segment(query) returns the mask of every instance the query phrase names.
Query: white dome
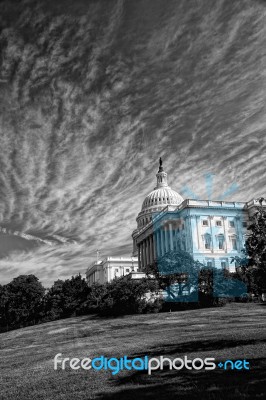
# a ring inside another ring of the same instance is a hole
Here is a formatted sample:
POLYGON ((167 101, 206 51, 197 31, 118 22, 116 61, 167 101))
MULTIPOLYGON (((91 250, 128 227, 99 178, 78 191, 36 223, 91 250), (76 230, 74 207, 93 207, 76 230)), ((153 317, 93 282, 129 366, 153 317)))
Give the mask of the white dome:
POLYGON ((142 211, 143 211, 152 207, 157 206, 161 206, 172 205, 176 206, 180 205, 183 201, 184 200, 181 195, 180 195, 169 187, 165 186, 167 187, 162 187, 154 189, 154 190, 147 195, 142 205, 142 211))
POLYGON ((181 204, 184 200, 180 194, 173 190, 168 186, 167 177, 167 173, 163 170, 161 157, 159 163, 159 170, 156 176, 157 180, 157 184, 153 191, 148 194, 143 202, 141 211, 139 213, 136 219, 138 225, 138 229, 141 229, 151 222, 154 214, 162 211, 165 207, 170 206, 174 206, 173 210, 181 204))

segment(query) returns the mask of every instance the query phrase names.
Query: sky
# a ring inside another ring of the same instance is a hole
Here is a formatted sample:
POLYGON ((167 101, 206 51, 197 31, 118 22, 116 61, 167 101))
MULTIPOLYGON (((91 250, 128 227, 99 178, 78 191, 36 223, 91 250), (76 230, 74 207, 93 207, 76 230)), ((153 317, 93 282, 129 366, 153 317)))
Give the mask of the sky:
POLYGON ((162 157, 170 186, 185 197, 187 187, 202 199, 208 198, 205 182, 206 173, 213 175, 213 192, 210 197, 217 200, 233 184, 238 189, 227 197, 227 201, 245 201, 266 195, 265 185, 266 123, 266 1, 252 0, 87 0, 45 0, 1 0, 0 6, 0 284, 5 284, 20 274, 35 274, 47 288, 57 279, 66 279, 78 273, 84 274, 87 268, 96 258, 96 249, 102 256, 132 256, 131 232, 136 228, 136 218, 145 197, 155 187, 158 158, 162 157))

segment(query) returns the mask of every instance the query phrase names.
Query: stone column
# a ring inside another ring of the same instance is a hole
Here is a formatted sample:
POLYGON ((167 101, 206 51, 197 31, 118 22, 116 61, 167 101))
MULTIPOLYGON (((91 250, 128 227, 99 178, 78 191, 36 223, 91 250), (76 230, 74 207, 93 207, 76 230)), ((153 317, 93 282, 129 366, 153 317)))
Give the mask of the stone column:
POLYGON ((149 261, 149 253, 148 242, 148 238, 146 238, 145 241, 145 248, 146 252, 145 250, 146 256, 146 260, 145 267, 148 265, 149 261))
POLYGON ((243 246, 243 234, 241 221, 239 216, 238 215, 235 217, 236 229, 236 235, 237 251, 240 252, 243 246))
POLYGON ((214 239, 215 239, 213 235, 213 216, 209 216, 210 224, 211 240, 211 245, 210 247, 212 253, 214 250, 214 239))
POLYGON ((176 226, 175 231, 175 248, 177 251, 178 247, 178 226, 176 226))
POLYGON ((143 240, 144 252, 144 265, 143 263, 144 269, 146 267, 147 263, 147 258, 146 243, 146 239, 143 240))
POLYGON ((150 264, 151 260, 150 247, 150 236, 148 236, 147 239, 147 265, 150 264))
POLYGON ((145 269, 146 263, 146 242, 144 238, 143 243, 143 260, 144 258, 143 263, 143 269, 145 269))
POLYGON ((227 218, 226 216, 222 216, 223 226, 223 228, 225 243, 224 242, 225 246, 224 250, 226 254, 228 252, 228 248, 229 242, 228 234, 225 224, 225 222, 227 218))
POLYGON ((170 250, 173 251, 173 228, 172 223, 169 223, 169 228, 170 244, 170 250))
POLYGON ((155 258, 157 259, 160 255, 161 254, 160 251, 160 235, 159 230, 156 230, 154 234, 155 250, 155 258))
POLYGON ((161 255, 162 257, 165 253, 164 242, 164 235, 163 226, 161 226, 160 229, 160 233, 161 239, 160 237, 161 241, 161 255))
POLYGON ((186 252, 187 251, 193 251, 193 240, 191 226, 191 215, 186 215, 184 219, 185 235, 186 252), (192 247, 192 249, 190 248, 192 247), (192 246, 191 245, 192 243, 192 246))
POLYGON ((150 236, 148 236, 147 239, 147 265, 151 263, 151 257, 150 246, 151 248, 150 243, 150 236))
POLYGON ((164 232, 165 232, 165 246, 166 254, 169 250, 169 246, 168 233, 168 226, 166 225, 165 229, 166 228, 164 232))
POLYGON ((141 271, 143 271, 144 267, 145 260, 145 256, 144 243, 142 240, 141 245, 141 271))
POLYGON ((153 253, 153 260, 155 261, 157 258, 157 244, 156 237, 156 233, 154 230, 154 233, 152 235, 153 253))
POLYGON ((154 260, 154 253, 153 240, 152 233, 150 236, 150 264, 152 264, 154 260))
POLYGON ((160 231, 160 227, 157 231, 157 258, 159 255, 160 257, 162 253, 161 246, 161 242, 160 231))
POLYGON ((140 249, 140 244, 137 244, 138 252, 138 269, 140 272, 141 268, 141 261, 140 256, 141 258, 140 249))
POLYGON ((199 216, 195 216, 196 230, 197 238, 198 250, 202 248, 200 240, 200 234, 199 230, 200 218, 199 216))

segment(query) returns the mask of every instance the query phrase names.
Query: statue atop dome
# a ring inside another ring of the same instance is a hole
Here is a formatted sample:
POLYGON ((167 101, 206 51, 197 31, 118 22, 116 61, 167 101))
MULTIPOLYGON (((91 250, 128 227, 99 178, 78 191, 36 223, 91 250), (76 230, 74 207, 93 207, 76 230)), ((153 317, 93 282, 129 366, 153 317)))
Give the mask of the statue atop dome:
POLYGON ((163 164, 162 159, 160 156, 159 163, 159 171, 157 172, 162 172, 163 171, 162 162, 163 164))

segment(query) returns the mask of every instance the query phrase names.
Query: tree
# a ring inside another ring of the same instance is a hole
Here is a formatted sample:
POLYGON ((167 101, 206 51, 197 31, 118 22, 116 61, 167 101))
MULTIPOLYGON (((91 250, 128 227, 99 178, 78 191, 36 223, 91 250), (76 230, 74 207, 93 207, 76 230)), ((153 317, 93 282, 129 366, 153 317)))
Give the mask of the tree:
POLYGON ((37 277, 33 275, 20 275, 19 277, 15 278, 8 284, 2 288, 1 300, 5 310, 5 316, 4 316, 6 325, 12 328, 15 327, 25 326, 34 323, 40 319, 40 312, 42 305, 42 301, 44 296, 45 290, 37 277))
POLYGON ((137 280, 133 280, 128 276, 120 277, 105 285, 106 291, 99 304, 99 313, 105 315, 119 315, 139 313, 157 311, 159 311, 161 305, 158 296, 159 287, 157 283, 148 279, 137 280))
POLYGON ((89 293, 89 289, 86 280, 79 274, 69 279, 65 280, 63 284, 62 288, 64 299, 64 316, 69 316, 76 315, 79 311, 80 306, 85 302, 89 293))
POLYGON ((44 299, 44 320, 47 321, 59 319, 63 314, 64 312, 64 301, 65 301, 63 293, 63 287, 64 281, 62 280, 56 280, 53 285, 47 292, 44 299))
POLYGON ((94 283, 93 285, 88 288, 88 294, 86 299, 82 304, 80 308, 80 309, 83 314, 92 313, 98 312, 102 299, 106 294, 107 290, 106 285, 101 284, 97 283, 94 283))
POLYGON ((247 252, 246 245, 245 248, 241 250, 242 254, 239 258, 239 256, 232 257, 231 262, 232 263, 237 263, 238 266, 235 273, 232 273, 232 277, 233 276, 239 280, 243 281, 247 287, 247 290, 249 294, 258 295, 260 291, 256 277, 256 273, 257 271, 252 263, 252 262, 247 252))
MULTIPOLYGON (((191 295, 194 288, 194 293, 197 293, 199 272, 202 265, 197 260, 196 262, 189 253, 179 250, 181 251, 171 251, 158 258, 155 262, 147 267, 146 273, 149 275, 153 275, 160 285, 162 289, 166 290, 168 298, 167 301, 181 301, 184 294, 191 295)), ((194 296, 196 301, 196 297, 194 296)))
POLYGON ((154 263, 149 266, 147 273, 154 276, 159 283, 161 288, 167 292, 166 302, 172 302, 197 303, 201 306, 212 305, 220 305, 220 298, 236 297, 245 291, 245 287, 242 282, 232 279, 229 272, 215 268, 206 267, 198 261, 195 261, 191 255, 184 251, 170 251, 163 256, 158 258, 154 263))
POLYGON ((266 291, 266 210, 262 204, 264 199, 260 197, 259 202, 259 206, 256 207, 256 211, 252 217, 251 225, 248 228, 251 232, 247 239, 246 244, 246 250, 250 260, 248 264, 254 266, 253 273, 256 281, 261 292, 266 291))
POLYGON ((241 257, 233 257, 231 262, 236 261, 239 266, 238 273, 242 278, 248 284, 249 290, 256 294, 257 292, 261 293, 266 291, 266 210, 262 203, 264 199, 260 197, 259 203, 254 214, 251 217, 251 223, 248 227, 248 231, 250 231, 246 240, 246 244, 241 257))
POLYGON ((87 299, 89 293, 89 289, 87 284, 84 278, 82 278, 80 274, 64 281, 60 280, 55 281, 53 286, 50 288, 45 297, 45 316, 46 320, 64 318, 75 315, 78 313, 83 304, 87 299))
POLYGON ((6 329, 4 330, 8 330, 8 295, 6 286, 4 286, 0 285, 0 330, 3 330, 4 327, 6 329))

